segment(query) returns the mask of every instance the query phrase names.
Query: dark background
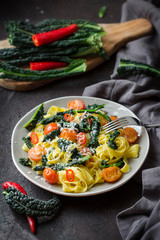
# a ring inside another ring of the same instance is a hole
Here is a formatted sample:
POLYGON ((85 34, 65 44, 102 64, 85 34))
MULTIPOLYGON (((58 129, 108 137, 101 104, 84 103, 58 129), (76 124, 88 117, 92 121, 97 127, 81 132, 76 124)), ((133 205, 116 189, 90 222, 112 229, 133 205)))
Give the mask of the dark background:
MULTIPOLYGON (((37 224, 37 234, 32 236, 27 220, 25 216, 21 216, 12 211, 5 202, 1 194, 0 198, 0 239, 6 240, 11 239, 38 239, 43 240, 54 239, 61 240, 90 239, 94 240, 115 239, 117 240, 121 238, 116 222, 116 217, 118 213, 134 204, 141 196, 141 186, 133 180, 130 181, 118 189, 101 195, 91 197, 79 198, 59 196, 63 204, 63 208, 60 214, 46 223, 41 223, 37 224)), ((59 80, 32 91, 24 92, 18 92, 10 91, 0 87, 0 180, 0 190, 2 193, 2 183, 6 181, 14 181, 22 185, 30 196, 46 200, 50 199, 52 194, 39 188, 31 183, 20 174, 12 162, 10 144, 11 146, 11 134, 16 123, 30 110, 42 102, 55 98, 63 96, 82 95, 84 88, 95 83, 109 79, 112 73, 115 62, 115 54, 110 60, 93 70, 80 76, 69 77, 63 80, 59 80)), ((37 1, 32 0, 23 1, 2 1, 0 11, 0 40, 7 38, 4 27, 4 22, 8 20, 21 20, 35 23, 46 18, 73 19, 79 18, 92 20, 98 23, 115 23, 120 21, 123 0, 86 0, 77 1, 73 0, 55 0, 37 1), (102 20, 98 16, 99 8, 104 5, 108 8, 105 15, 102 20)))

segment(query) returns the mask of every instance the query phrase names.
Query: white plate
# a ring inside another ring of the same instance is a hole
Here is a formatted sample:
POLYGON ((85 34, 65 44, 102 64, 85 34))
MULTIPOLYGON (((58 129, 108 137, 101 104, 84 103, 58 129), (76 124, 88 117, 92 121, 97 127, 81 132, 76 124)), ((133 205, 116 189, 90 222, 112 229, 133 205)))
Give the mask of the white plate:
MULTIPOLYGON (((99 194, 110 191, 119 187, 124 184, 132 178, 137 172, 141 167, 145 160, 148 153, 149 147, 149 139, 147 131, 144 127, 139 127, 141 130, 141 134, 139 138, 140 150, 139 158, 129 159, 129 163, 131 167, 131 169, 128 173, 124 174, 122 178, 118 182, 112 183, 107 183, 107 182, 95 185, 91 189, 84 193, 66 193, 62 191, 62 185, 52 185, 46 182, 43 177, 39 177, 36 172, 31 169, 20 164, 18 160, 21 157, 27 157, 27 153, 22 150, 23 140, 22 142, 22 137, 27 136, 28 131, 22 127, 31 118, 38 106, 37 106, 25 115, 17 124, 14 129, 12 134, 11 145, 12 155, 13 161, 15 165, 22 175, 24 176, 33 183, 38 186, 48 191, 61 195, 78 197, 85 196, 90 196, 99 194)), ((91 105, 95 103, 100 104, 105 104, 105 109, 109 115, 117 115, 118 117, 125 116, 132 116, 136 117, 135 114, 125 107, 117 103, 111 101, 98 98, 91 97, 73 96, 68 97, 64 97, 50 100, 43 104, 46 113, 50 106, 55 105, 61 107, 67 107, 68 102, 74 99, 81 99, 85 102, 86 106, 91 105)))

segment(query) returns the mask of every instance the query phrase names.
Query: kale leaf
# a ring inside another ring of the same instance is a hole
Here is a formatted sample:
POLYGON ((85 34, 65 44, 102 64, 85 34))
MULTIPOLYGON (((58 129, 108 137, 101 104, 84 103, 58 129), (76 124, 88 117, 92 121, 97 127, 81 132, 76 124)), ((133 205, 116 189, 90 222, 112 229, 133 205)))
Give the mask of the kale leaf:
POLYGON ((88 105, 87 109, 94 109, 94 111, 99 110, 97 109, 103 108, 105 104, 100 105, 98 104, 94 104, 92 105, 88 105))
POLYGON ((47 164, 48 159, 47 158, 45 154, 43 155, 42 155, 41 159, 43 167, 44 166, 48 165, 47 164))
POLYGON ((74 114, 74 110, 72 109, 62 112, 58 112, 54 115, 48 118, 43 119, 41 122, 41 124, 49 124, 49 123, 57 121, 58 122, 62 121, 66 121, 64 118, 64 114, 67 114, 65 113, 73 115, 74 114))
POLYGON ((80 127, 78 127, 80 132, 87 132, 91 130, 91 127, 88 121, 89 118, 92 118, 92 116, 90 116, 84 115, 82 120, 80 121, 79 126, 80 127))
POLYGON ((32 117, 23 127, 27 129, 28 131, 32 131, 36 126, 36 125, 40 119, 41 120, 43 117, 44 111, 43 102, 38 108, 32 117))
POLYGON ((61 204, 59 200, 56 195, 53 195, 52 199, 48 200, 50 201, 45 201, 33 198, 26 195, 22 193, 18 190, 12 187, 8 187, 3 193, 5 195, 5 199, 6 203, 10 205, 17 213, 21 214, 25 214, 31 216, 37 217, 42 216, 48 216, 52 214, 56 214, 60 209, 61 208, 61 204))
POLYGON ((74 142, 70 141, 69 141, 63 138, 59 138, 61 139, 58 139, 57 144, 58 142, 58 147, 60 148, 62 152, 67 150, 68 146, 74 142))
POLYGON ((103 160, 102 159, 101 163, 100 167, 102 168, 106 168, 110 167, 115 166, 122 168, 124 166, 124 162, 122 157, 119 161, 113 164, 109 164, 107 162, 109 161, 103 160))
POLYGON ((90 136, 90 140, 89 147, 96 148, 99 144, 97 139, 99 134, 101 125, 98 118, 96 117, 92 117, 92 122, 90 136))
POLYGON ((44 136, 43 141, 44 142, 45 142, 49 140, 51 141, 52 140, 57 136, 60 134, 60 130, 58 129, 56 130, 55 130, 52 131, 48 134, 44 136))
POLYGON ((32 163, 31 162, 29 158, 25 159, 27 158, 20 158, 19 161, 22 165, 27 166, 31 166, 32 163))
POLYGON ((110 133, 110 137, 108 141, 108 146, 113 149, 116 150, 118 147, 115 141, 114 142, 115 138, 121 133, 117 130, 116 130, 112 133, 110 133))
POLYGON ((22 139, 28 148, 30 149, 34 146, 33 145, 31 142, 30 136, 26 137, 27 138, 23 137, 22 139))

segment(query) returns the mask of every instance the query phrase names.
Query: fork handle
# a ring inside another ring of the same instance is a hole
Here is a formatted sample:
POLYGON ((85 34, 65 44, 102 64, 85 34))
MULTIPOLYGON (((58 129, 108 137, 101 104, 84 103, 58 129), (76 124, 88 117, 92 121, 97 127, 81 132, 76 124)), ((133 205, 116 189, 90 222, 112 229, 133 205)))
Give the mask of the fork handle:
POLYGON ((145 128, 152 127, 160 127, 160 123, 156 124, 143 124, 143 126, 147 127, 145 128))

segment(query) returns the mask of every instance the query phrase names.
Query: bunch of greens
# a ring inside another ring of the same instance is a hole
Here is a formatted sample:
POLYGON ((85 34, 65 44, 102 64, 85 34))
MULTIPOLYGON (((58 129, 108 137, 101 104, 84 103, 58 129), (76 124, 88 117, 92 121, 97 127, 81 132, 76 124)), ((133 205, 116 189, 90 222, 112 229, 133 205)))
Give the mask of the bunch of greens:
MULTIPOLYGON (((73 20, 64 20, 50 19, 46 19, 45 21, 39 22, 35 25, 18 21, 20 22, 9 21, 6 25, 6 31, 9 32, 9 40, 10 44, 19 47, 28 48, 32 50, 32 46, 34 49, 34 44, 32 40, 32 35, 39 33, 46 32, 57 29, 65 27, 71 24, 77 24, 79 29, 75 33, 70 36, 58 41, 52 43, 47 45, 46 47, 42 47, 42 51, 46 51, 49 47, 49 52, 52 52, 52 57, 53 55, 57 56, 61 55, 64 50, 63 56, 82 57, 91 54, 100 54, 106 58, 107 56, 105 52, 102 47, 102 43, 101 38, 106 35, 105 31, 100 26, 93 22, 86 20, 79 20, 81 19, 73 20)), ((40 50, 41 53, 41 49, 40 50)))
POLYGON ((15 46, 15 48, 5 48, 0 50, 0 77, 4 79, 12 79, 16 81, 31 81, 44 80, 55 79, 72 75, 87 71, 86 70, 86 64, 84 59, 77 59, 90 55, 100 55, 105 59, 109 59, 105 51, 102 46, 102 37, 106 34, 104 30, 97 24, 93 22, 85 20, 67 20, 47 19, 34 25, 20 21, 16 22, 14 21, 10 21, 6 23, 6 30, 9 34, 9 39, 10 44, 15 46), (32 35, 39 33, 45 32, 65 27, 74 23, 78 25, 78 30, 70 36, 46 45, 39 47, 35 46, 32 40, 32 35), (49 70, 40 72, 21 68, 24 64, 28 64, 31 62, 44 62, 46 61, 54 61, 65 62, 69 65, 63 69, 49 70))

